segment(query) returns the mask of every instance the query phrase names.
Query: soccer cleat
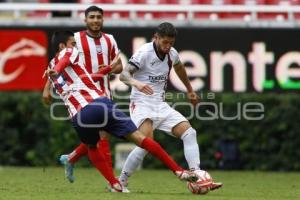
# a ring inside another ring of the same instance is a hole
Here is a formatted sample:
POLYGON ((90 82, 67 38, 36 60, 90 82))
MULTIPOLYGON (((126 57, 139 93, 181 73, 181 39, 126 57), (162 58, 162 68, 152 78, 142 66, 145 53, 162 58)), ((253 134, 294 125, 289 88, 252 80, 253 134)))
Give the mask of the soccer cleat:
POLYGON ((223 183, 219 182, 212 182, 210 186, 210 190, 215 190, 221 188, 223 185, 223 183))
POLYGON ((74 169, 74 165, 68 161, 68 155, 61 155, 59 159, 60 163, 63 165, 64 165, 65 171, 65 176, 71 184, 72 183, 75 181, 75 177, 73 175, 74 169))
POLYGON ((128 181, 124 182, 126 181, 119 180, 121 185, 122 185, 122 193, 130 193, 130 190, 128 188, 128 181))
POLYGON ((193 170, 193 172, 197 174, 200 181, 201 179, 203 183, 204 182, 210 183, 209 184, 210 191, 211 190, 215 190, 223 186, 223 184, 219 182, 214 182, 213 179, 207 171, 202 170, 198 169, 199 170, 193 170))
MULTIPOLYGON (((120 179, 119 181, 122 188, 122 191, 120 192, 125 193, 130 193, 130 192, 127 187, 128 186, 128 182, 125 183, 123 180, 123 183, 120 179)), ((120 191, 115 191, 115 189, 113 189, 111 185, 108 183, 107 187, 106 185, 106 190, 109 192, 118 192, 120 191)))
POLYGON ((183 171, 175 171, 175 175, 181 180, 184 181, 195 182, 199 179, 198 178, 197 174, 196 174, 193 172, 185 170, 181 170, 183 171))
POLYGON ((123 192, 123 188, 121 184, 120 183, 116 183, 112 185, 108 184, 108 186, 106 188, 108 192, 116 193, 119 192, 123 192))

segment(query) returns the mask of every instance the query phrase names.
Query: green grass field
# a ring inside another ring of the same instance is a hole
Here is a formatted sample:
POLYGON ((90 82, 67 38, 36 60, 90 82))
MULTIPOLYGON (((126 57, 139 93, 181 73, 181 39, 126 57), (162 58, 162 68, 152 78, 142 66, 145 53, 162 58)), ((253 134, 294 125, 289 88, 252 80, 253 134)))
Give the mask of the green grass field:
POLYGON ((185 183, 178 180, 169 171, 163 170, 143 170, 138 172, 131 177, 129 187, 131 194, 113 193, 109 193, 105 191, 106 182, 98 173, 94 168, 80 168, 76 169, 76 179, 75 183, 71 184, 66 181, 63 173, 63 168, 24 168, 0 167, 0 200, 108 200, 112 199, 121 200, 125 199, 136 200, 162 200, 166 199, 175 200, 191 200, 195 199, 208 200, 290 200, 300 200, 300 173, 266 172, 236 172, 214 171, 210 172, 215 179, 224 183, 224 187, 218 191, 211 192, 204 196, 194 195, 187 190, 185 183))

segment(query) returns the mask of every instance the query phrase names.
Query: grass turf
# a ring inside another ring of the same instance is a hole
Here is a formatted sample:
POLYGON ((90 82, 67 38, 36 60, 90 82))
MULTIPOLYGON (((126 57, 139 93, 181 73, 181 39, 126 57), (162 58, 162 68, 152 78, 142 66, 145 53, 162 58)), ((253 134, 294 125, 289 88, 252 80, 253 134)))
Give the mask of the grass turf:
POLYGON ((130 178, 130 183, 129 187, 131 194, 113 193, 105 192, 106 182, 94 168, 81 168, 75 169, 76 177, 75 183, 68 183, 64 176, 63 168, 55 168, 51 167, 43 168, 0 167, 0 200, 127 200, 178 200, 191 200, 195 199, 208 200, 295 200, 300 198, 300 173, 268 172, 253 172, 249 171, 245 172, 212 171, 211 173, 215 180, 224 182, 224 187, 216 191, 211 192, 206 195, 201 196, 191 194, 186 187, 185 183, 178 180, 169 171, 163 170, 143 170, 136 173, 130 178))

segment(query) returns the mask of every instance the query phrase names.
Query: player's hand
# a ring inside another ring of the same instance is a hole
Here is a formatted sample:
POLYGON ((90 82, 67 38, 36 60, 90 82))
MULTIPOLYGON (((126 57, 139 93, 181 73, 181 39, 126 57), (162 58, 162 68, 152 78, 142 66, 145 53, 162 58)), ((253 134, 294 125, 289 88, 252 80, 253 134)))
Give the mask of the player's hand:
POLYGON ((44 89, 42 96, 43 102, 48 105, 51 103, 52 98, 51 93, 49 89, 44 89))
POLYGON ((147 95, 152 95, 154 93, 152 89, 149 85, 139 82, 137 83, 136 84, 136 88, 141 92, 142 92, 147 95))
POLYGON ((194 92, 188 92, 187 95, 188 98, 194 107, 196 107, 196 106, 199 102, 199 98, 197 94, 194 92))

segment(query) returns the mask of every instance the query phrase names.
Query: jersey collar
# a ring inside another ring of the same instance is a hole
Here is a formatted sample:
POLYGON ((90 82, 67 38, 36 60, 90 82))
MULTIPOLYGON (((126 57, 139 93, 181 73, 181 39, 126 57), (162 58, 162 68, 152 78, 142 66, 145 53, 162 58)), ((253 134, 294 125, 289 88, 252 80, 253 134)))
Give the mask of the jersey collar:
POLYGON ((164 61, 165 57, 165 54, 163 58, 160 57, 157 49, 154 41, 153 42, 153 47, 158 58, 162 61, 164 61))
POLYGON ((102 37, 102 32, 100 32, 100 35, 96 37, 93 36, 88 33, 88 31, 86 31, 86 35, 94 39, 98 39, 102 37))

